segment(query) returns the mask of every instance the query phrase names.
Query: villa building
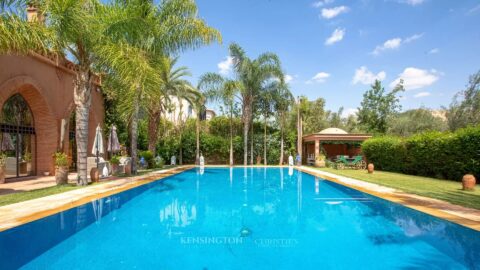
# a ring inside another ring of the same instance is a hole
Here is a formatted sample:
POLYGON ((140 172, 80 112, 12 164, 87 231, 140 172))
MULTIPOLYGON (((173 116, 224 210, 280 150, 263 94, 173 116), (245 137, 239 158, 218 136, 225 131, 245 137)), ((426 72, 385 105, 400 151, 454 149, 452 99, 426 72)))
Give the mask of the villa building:
POLYGON ((303 160, 313 159, 319 155, 322 150, 328 159, 332 159, 339 155, 344 155, 353 156, 361 154, 361 143, 372 136, 368 134, 350 134, 343 130, 338 128, 328 128, 319 132, 303 136, 303 160))
MULTIPOLYGON (((169 109, 166 110, 165 115, 166 119, 167 119, 176 125, 187 120, 189 118, 197 118, 197 113, 195 109, 188 101, 184 99, 180 99, 174 96, 170 96, 170 104, 169 109)), ((200 117, 203 120, 210 120, 216 116, 215 111, 207 108, 204 115, 200 117)))
MULTIPOLYGON (((67 60, 52 56, 35 55, 29 56, 0 55, 0 105, 2 109, 2 117, 0 121, 0 132, 1 152, 7 155, 5 178, 13 178, 37 175, 54 174, 54 161, 52 156, 58 149, 68 153, 71 168, 75 169, 76 161, 75 126, 74 85, 75 65, 67 60)), ((88 149, 92 149, 96 126, 104 123, 104 113, 103 96, 100 90, 100 82, 97 76, 93 82, 94 86, 89 121, 89 132, 88 149)))

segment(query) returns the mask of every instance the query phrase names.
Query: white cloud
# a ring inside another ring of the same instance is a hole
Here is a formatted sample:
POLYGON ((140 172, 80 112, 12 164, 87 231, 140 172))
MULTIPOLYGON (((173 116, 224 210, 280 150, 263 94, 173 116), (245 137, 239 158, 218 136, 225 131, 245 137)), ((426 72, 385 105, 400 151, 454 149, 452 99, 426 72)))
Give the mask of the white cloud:
POLYGON ((402 43, 409 43, 416 40, 421 39, 419 38, 423 37, 424 33, 420 33, 422 34, 415 34, 409 37, 405 38, 404 42, 402 43))
POLYGON ((414 98, 418 98, 430 96, 432 94, 429 92, 420 92, 416 94, 415 93, 414 98))
POLYGON ((381 45, 377 46, 372 52, 372 54, 377 55, 386 50, 391 50, 400 48, 401 45, 409 43, 419 39, 425 34, 422 33, 420 34, 415 34, 411 36, 404 39, 398 37, 390 39, 386 41, 381 45))
POLYGON ((335 29, 331 36, 325 41, 325 45, 331 45, 342 40, 345 34, 345 29, 340 28, 336 28, 338 29, 335 29))
POLYGON ((426 1, 424 0, 401 0, 398 2, 403 3, 413 6, 419 5, 423 3, 424 2, 426 1))
POLYGON ((377 55, 381 52, 385 50, 394 49, 396 49, 400 47, 402 39, 400 38, 395 38, 386 41, 381 45, 376 47, 372 53, 372 54, 377 55))
POLYGON ((348 108, 343 111, 342 116, 343 118, 347 118, 352 115, 356 115, 356 114, 358 111, 358 109, 354 108, 348 108))
POLYGON ((402 78, 404 82, 404 86, 405 90, 410 90, 422 88, 433 84, 439 79, 438 72, 434 69, 429 71, 427 70, 420 69, 413 67, 406 67, 399 77, 390 84, 390 87, 395 87, 399 83, 402 78))
POLYGON ((328 8, 323 8, 321 11, 321 16, 326 19, 331 19, 343 13, 345 13, 349 11, 349 8, 345 6, 336 6, 338 7, 328 8))
POLYGON ((468 15, 472 14, 480 10, 480 4, 478 5, 477 5, 469 10, 467 12, 468 15))
POLYGON ((285 84, 286 83, 288 83, 292 81, 293 80, 293 76, 286 74, 284 77, 285 84))
POLYGON ((352 83, 355 84, 359 83, 367 85, 372 84, 375 80, 379 80, 381 81, 385 79, 386 77, 386 72, 384 71, 380 71, 379 73, 375 74, 373 72, 369 71, 367 67, 365 66, 361 66, 360 68, 355 70, 355 73, 353 78, 352 83))
POLYGON ((232 69, 233 63, 233 58, 229 56, 224 60, 217 64, 219 71, 221 74, 225 75, 229 74, 232 69))
POLYGON ((441 51, 437 48, 435 48, 431 49, 428 53, 429 54, 436 54, 440 52, 441 51))
POLYGON ((334 0, 319 0, 321 1, 317 1, 312 4, 313 7, 318 8, 329 4, 334 2, 334 0))
POLYGON ((311 84, 312 82, 321 83, 325 82, 328 77, 329 79, 330 75, 331 74, 324 72, 319 72, 311 79, 306 82, 307 84, 311 84))

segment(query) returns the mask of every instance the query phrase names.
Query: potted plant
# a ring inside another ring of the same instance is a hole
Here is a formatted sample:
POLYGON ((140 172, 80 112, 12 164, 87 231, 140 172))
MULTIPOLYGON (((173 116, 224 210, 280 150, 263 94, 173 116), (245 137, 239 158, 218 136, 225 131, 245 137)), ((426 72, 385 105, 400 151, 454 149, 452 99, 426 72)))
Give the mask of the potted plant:
POLYGON ((6 183, 5 182, 5 175, 6 165, 7 155, 4 153, 0 153, 0 184, 6 183))
POLYGON ((323 153, 321 153, 315 157, 315 167, 325 167, 326 163, 325 161, 326 157, 323 153))
POLYGON ((57 152, 54 154, 55 166, 55 177, 57 185, 66 184, 68 181, 68 159, 66 154, 62 152, 57 152))
POLYGON ((26 163, 26 170, 27 174, 30 174, 32 171, 32 154, 30 152, 26 152, 28 153, 25 153, 23 158, 26 163))
POLYGON ((113 174, 117 174, 119 170, 120 159, 119 156, 115 155, 111 157, 110 162, 110 163, 112 167, 112 172, 113 174))

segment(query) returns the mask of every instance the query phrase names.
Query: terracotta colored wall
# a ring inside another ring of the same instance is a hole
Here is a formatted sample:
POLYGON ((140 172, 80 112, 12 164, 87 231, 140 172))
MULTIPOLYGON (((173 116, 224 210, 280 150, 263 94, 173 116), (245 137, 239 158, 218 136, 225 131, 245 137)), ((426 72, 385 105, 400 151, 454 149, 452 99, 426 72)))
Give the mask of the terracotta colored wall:
MULTIPOLYGON (((54 170, 54 166, 52 156, 59 146, 60 140, 60 128, 62 119, 66 118, 68 120, 74 108, 73 103, 73 73, 53 65, 46 60, 42 60, 32 57, 27 57, 7 55, 0 55, 0 108, 2 108, 5 101, 14 94, 18 93, 22 95, 32 110, 36 135, 36 151, 33 155, 37 175, 43 174, 43 172, 48 171, 53 174, 54 170)), ((92 99, 92 115, 96 121, 89 126, 89 144, 93 143, 92 139, 97 123, 103 125, 104 117, 103 99, 100 92, 94 91, 92 99)), ((68 142, 68 133, 66 133, 65 138, 68 142)))

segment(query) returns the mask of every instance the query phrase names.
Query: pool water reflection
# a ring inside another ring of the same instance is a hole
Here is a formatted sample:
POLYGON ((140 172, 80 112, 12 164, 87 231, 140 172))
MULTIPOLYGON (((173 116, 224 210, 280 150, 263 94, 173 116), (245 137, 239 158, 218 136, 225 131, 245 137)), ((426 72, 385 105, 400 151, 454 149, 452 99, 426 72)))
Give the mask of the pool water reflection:
POLYGON ((202 171, 195 169, 137 188, 112 196, 0 233, 0 258, 3 270, 21 267, 25 269, 107 269, 111 268, 170 269, 425 269, 480 269, 480 233, 472 230, 307 174, 285 168, 207 168, 202 171))

